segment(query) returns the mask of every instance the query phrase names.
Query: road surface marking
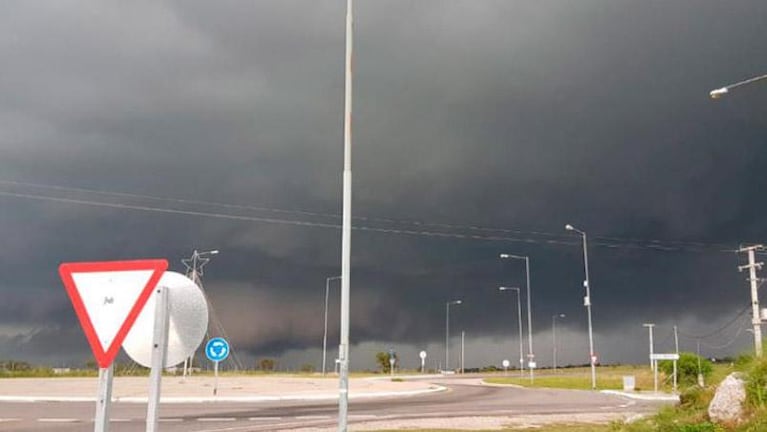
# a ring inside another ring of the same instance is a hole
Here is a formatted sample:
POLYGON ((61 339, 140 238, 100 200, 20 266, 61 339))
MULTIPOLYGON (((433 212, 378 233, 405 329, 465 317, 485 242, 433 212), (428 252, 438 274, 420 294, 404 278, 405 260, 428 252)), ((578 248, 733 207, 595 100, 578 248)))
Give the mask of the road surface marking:
POLYGON ((6 422, 10 422, 21 421, 21 418, 0 418, 0 423, 6 422))
POLYGON ((295 419, 306 420, 317 420, 330 419, 331 417, 332 416, 312 415, 308 415, 306 416, 296 416, 295 419))
POLYGON ((37 421, 40 422, 61 423, 65 423, 78 422, 79 420, 75 418, 38 418, 37 421))
POLYGON ((117 418, 113 418, 109 420, 111 421, 109 422, 129 422, 132 420, 130 419, 117 418))
POLYGON ((181 422, 184 420, 180 418, 161 418, 160 417, 159 422, 181 422))
POLYGON ((236 421, 237 419, 233 417, 221 418, 223 417, 204 417, 200 418, 197 418, 197 421, 206 422, 225 422, 236 421))
POLYGON ((349 415, 349 418, 360 419, 366 419, 379 418, 379 416, 377 415, 371 415, 373 414, 367 415, 361 414, 357 415, 351 414, 353 415, 349 415))
POLYGON ((282 417, 251 417, 247 420, 254 421, 277 421, 282 419, 282 417))

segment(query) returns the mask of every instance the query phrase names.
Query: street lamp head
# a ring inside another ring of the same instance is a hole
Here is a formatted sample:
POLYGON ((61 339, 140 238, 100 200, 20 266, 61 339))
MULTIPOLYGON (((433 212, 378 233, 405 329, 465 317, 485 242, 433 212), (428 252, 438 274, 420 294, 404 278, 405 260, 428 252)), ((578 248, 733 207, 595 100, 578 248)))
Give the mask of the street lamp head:
POLYGON ((718 99, 728 93, 730 91, 725 87, 717 89, 711 91, 709 96, 713 99, 718 99))
POLYGON ((462 300, 457 300, 453 303, 457 305, 458 305, 462 304, 462 300))
POLYGON ((499 291, 503 291, 512 290, 519 291, 519 288, 517 287, 509 287, 501 286, 500 288, 499 286, 499 291))
POLYGON ((194 250, 193 255, 201 256, 204 255, 215 255, 219 253, 219 250, 201 251, 203 252, 197 251, 199 250, 194 250))
POLYGON ((565 227, 566 230, 570 231, 574 231, 576 229, 570 224, 566 224, 565 227))
POLYGON ((560 314, 559 315, 560 318, 565 318, 566 316, 566 314, 562 313, 560 314))
POLYGON ((510 254, 502 253, 498 256, 501 258, 507 258, 511 257, 508 255, 510 254))

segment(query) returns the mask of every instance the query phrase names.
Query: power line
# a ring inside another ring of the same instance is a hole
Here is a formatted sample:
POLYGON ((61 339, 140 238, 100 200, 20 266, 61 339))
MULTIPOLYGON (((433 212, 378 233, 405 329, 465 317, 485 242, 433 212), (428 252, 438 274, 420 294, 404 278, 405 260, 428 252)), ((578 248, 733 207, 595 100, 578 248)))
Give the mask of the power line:
MULTIPOLYGON (((580 244, 557 234, 482 227, 432 223, 389 219, 360 217, 358 220, 398 223, 406 223, 417 225, 479 231, 516 233, 526 235, 541 235, 564 238, 560 239, 522 238, 518 237, 485 235, 395 228, 386 228, 360 225, 352 226, 353 230, 406 235, 489 241, 497 241, 572 246, 580 244)), ((115 203, 85 199, 59 197, 30 193, 0 191, 0 196, 4 196, 120 209, 217 218, 245 221, 325 228, 340 229, 341 224, 293 219, 240 215, 226 213, 194 210, 187 210, 135 204, 115 203)), ((100 191, 87 189, 27 184, 0 180, 0 183, 7 183, 68 191, 90 192, 107 195, 129 197, 190 204, 218 206, 234 209, 259 210, 310 216, 337 217, 331 214, 217 203, 203 201, 156 197, 148 195, 100 191)), ((663 245, 653 241, 647 244, 629 242, 625 243, 594 241, 591 245, 609 248, 652 250, 670 252, 733 252, 733 249, 706 249, 663 245)))
POLYGON ((687 334, 679 330, 679 335, 692 339, 705 339, 717 334, 724 330, 736 322, 751 306, 750 304, 741 310, 729 321, 720 327, 708 333, 700 335, 687 334))
MULTIPOLYGON (((143 199, 189 205, 200 205, 239 210, 259 211, 315 217, 341 219, 341 215, 333 213, 327 213, 290 209, 284 209, 271 207, 235 204, 219 202, 158 196, 143 194, 107 191, 96 189, 50 185, 9 180, 0 180, 0 184, 15 186, 70 192, 97 194, 107 196, 143 199)), ((687 251, 702 252, 697 250, 689 250, 681 248, 715 248, 722 252, 734 252, 733 246, 719 243, 707 243, 696 241, 688 241, 626 238, 607 236, 593 236, 596 241, 603 240, 599 245, 605 247, 620 247, 629 243, 638 243, 644 248, 672 251, 682 250, 687 251), (613 246, 614 243, 621 243, 617 246, 613 246)), ((487 232, 493 232, 550 237, 564 239, 570 238, 564 234, 539 231, 526 231, 506 228, 431 222, 383 217, 356 216, 352 219, 363 221, 403 225, 403 224, 455 230, 461 230, 487 232)))

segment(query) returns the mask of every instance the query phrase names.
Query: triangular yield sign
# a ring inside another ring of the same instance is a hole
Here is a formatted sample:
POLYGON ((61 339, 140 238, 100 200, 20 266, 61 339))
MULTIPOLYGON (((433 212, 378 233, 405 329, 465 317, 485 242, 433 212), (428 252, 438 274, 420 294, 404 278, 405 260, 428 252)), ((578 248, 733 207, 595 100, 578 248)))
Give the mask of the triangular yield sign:
POLYGON ((161 259, 145 260, 92 262, 62 263, 59 268, 59 273, 100 369, 110 366, 117 354, 121 345, 168 265, 167 260, 161 259))

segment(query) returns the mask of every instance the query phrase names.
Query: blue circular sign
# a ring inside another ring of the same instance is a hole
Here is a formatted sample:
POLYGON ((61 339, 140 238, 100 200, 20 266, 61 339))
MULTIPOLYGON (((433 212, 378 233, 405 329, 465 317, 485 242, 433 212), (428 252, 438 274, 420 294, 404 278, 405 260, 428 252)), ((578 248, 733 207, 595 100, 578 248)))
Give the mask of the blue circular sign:
POLYGON ((230 352, 229 343, 225 339, 218 337, 208 340, 205 348, 205 352, 208 359, 212 361, 217 362, 222 361, 227 358, 230 352))

